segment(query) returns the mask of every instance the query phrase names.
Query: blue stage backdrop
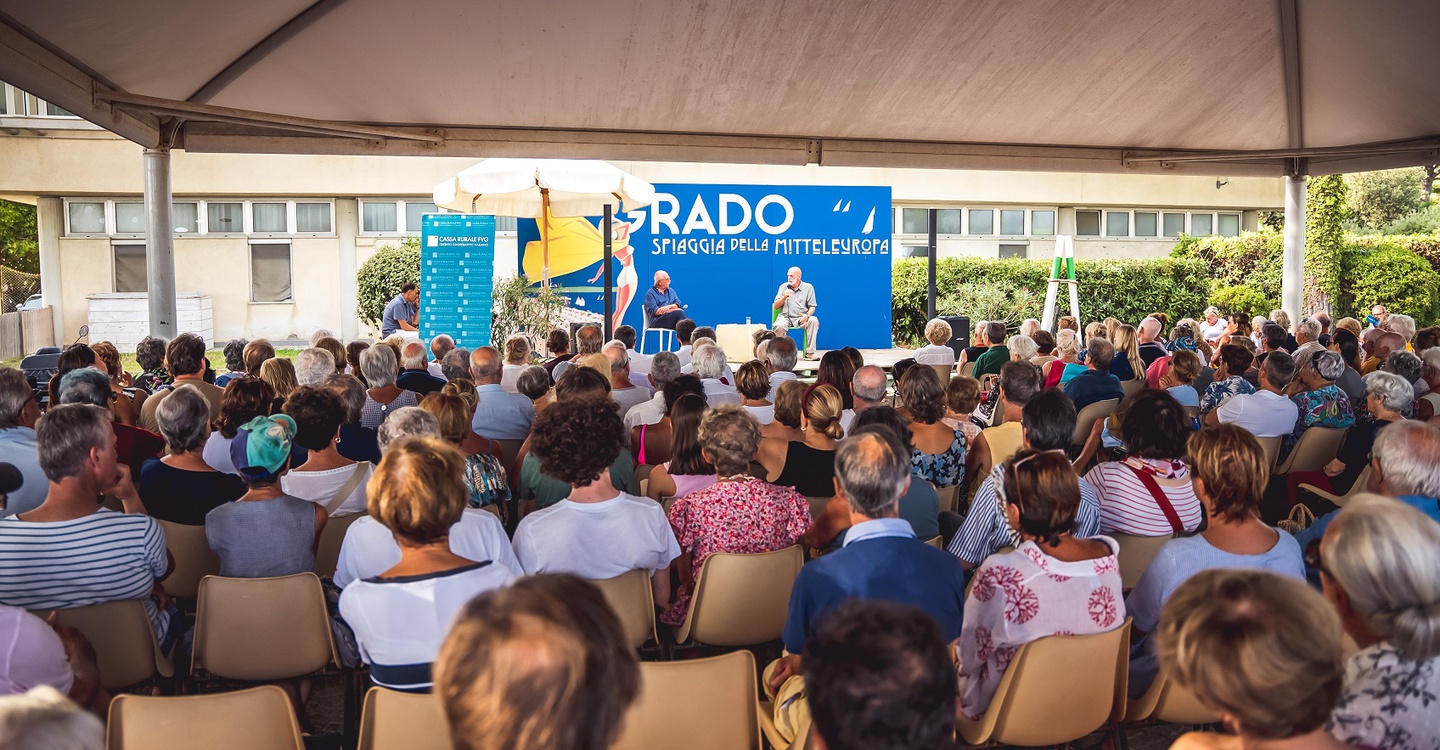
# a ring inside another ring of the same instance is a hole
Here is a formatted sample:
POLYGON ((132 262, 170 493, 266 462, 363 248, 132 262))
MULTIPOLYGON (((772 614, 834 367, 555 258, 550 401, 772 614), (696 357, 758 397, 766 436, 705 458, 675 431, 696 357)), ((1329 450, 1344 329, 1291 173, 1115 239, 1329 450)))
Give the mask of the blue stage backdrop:
MULTIPOLYGON (((887 349, 891 344, 891 193, 889 187, 792 186, 658 184, 655 204, 615 216, 613 236, 617 319, 640 330, 643 323, 643 299, 657 269, 667 271, 689 317, 704 325, 751 322, 770 324, 774 294, 791 266, 801 267, 804 280, 815 286, 821 350, 847 345, 887 349)), ((603 314, 601 219, 550 218, 549 261, 551 280, 583 309, 603 314)), ((538 285, 545 262, 536 220, 520 220, 518 228, 519 267, 538 285)))
POLYGON ((421 234, 420 335, 426 341, 442 333, 454 336, 459 347, 472 348, 491 344, 495 220, 494 216, 467 214, 427 214, 423 216, 421 234))

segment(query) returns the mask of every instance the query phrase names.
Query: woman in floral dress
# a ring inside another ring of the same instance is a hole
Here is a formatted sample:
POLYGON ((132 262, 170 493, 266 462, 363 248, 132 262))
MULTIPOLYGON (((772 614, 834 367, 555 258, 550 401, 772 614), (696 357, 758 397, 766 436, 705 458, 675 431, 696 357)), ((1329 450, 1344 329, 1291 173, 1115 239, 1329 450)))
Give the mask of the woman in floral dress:
POLYGON ((946 391, 934 369, 927 367, 914 367, 907 372, 900 382, 899 393, 912 419, 909 426, 912 443, 912 474, 939 487, 957 486, 964 482, 967 442, 963 431, 951 427, 944 422, 947 410, 946 391))

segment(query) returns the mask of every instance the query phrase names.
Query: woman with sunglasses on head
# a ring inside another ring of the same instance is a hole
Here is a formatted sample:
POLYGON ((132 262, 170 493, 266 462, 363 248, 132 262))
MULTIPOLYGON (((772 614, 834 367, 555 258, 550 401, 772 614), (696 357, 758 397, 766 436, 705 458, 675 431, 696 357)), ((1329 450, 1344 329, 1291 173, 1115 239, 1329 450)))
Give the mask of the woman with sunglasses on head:
POLYGON ((1154 645, 1143 637, 1158 627, 1164 603, 1183 582, 1200 571, 1215 568, 1249 568, 1266 570, 1299 579, 1305 577, 1300 548, 1292 535, 1266 525, 1261 519, 1260 502, 1269 478, 1269 462, 1257 438, 1241 427, 1225 424, 1205 428, 1191 437, 1188 444, 1190 475, 1196 498, 1201 502, 1207 521, 1200 533, 1180 537, 1166 543, 1125 600, 1134 622, 1134 652, 1130 661, 1130 696, 1142 695, 1154 679, 1158 663, 1154 645))
POLYGON ((1126 616, 1117 558, 1118 545, 1108 537, 1078 538, 1072 535, 1080 499, 1079 480, 1064 452, 1021 450, 1004 468, 1003 492, 998 493, 1006 521, 1020 541, 1012 551, 991 555, 979 566, 965 604, 960 644, 958 712, 972 721, 985 713, 1015 652, 1026 643, 1059 633, 1082 635, 1107 632, 1123 625, 1126 616))

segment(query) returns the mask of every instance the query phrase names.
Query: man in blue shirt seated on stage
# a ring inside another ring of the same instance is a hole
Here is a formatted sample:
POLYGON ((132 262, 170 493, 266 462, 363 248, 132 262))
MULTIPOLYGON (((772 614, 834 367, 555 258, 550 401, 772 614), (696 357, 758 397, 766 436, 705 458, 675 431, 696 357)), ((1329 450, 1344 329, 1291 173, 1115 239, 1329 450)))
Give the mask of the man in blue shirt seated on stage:
POLYGON ((821 622, 840 604, 851 599, 876 599, 919 607, 938 621, 947 643, 960 635, 966 581, 960 563, 953 555, 917 540, 909 523, 898 517, 898 503, 911 481, 910 454, 890 428, 871 424, 841 442, 835 457, 835 484, 837 495, 846 499, 853 520, 843 547, 806 565, 795 580, 782 640, 788 653, 766 670, 766 685, 777 692, 789 677, 801 674, 801 653, 821 622))
POLYGON ((381 329, 381 337, 388 337, 393 334, 400 333, 408 338, 418 338, 418 303, 420 295, 417 284, 413 282, 406 282, 398 295, 387 304, 382 314, 381 329))
POLYGON ((670 276, 663 270, 657 270, 654 275, 654 285, 646 291, 644 307, 648 320, 647 327, 654 329, 674 329, 677 323, 685 317, 681 302, 670 286, 670 276))

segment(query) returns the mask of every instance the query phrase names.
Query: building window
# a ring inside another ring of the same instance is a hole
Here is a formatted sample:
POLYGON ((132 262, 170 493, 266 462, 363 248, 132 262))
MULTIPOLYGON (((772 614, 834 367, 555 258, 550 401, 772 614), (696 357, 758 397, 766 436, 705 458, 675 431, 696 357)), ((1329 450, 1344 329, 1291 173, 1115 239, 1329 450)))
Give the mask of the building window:
POLYGON ((1163 214, 1163 222, 1164 236, 1168 238, 1177 237, 1184 233, 1185 221, 1185 215, 1182 213, 1170 213, 1168 212, 1163 214))
POLYGON ((208 202, 206 206, 207 224, 206 230, 207 234, 236 234, 244 232, 243 219, 243 204, 236 202, 208 202))
POLYGON ((1157 237, 1157 221, 1158 217, 1155 212, 1137 211, 1134 215, 1134 233, 1136 237, 1157 237))
POLYGON ((1015 258, 1024 259, 1028 258, 1028 245, 1022 244, 1001 244, 999 247, 999 259, 1015 258))
POLYGON ((1213 234, 1213 215, 1206 213, 1191 213, 1191 230, 1190 234, 1194 236, 1208 236, 1213 234))
POLYGON ((1238 236, 1240 232, 1240 216, 1237 214, 1222 213, 1218 215, 1218 234, 1227 237, 1231 237, 1238 236))
POLYGON ((291 245, 287 243, 250 243, 251 302, 287 302, 292 299, 291 272, 291 245))
POLYGON ((1024 216, 1025 212, 1022 210, 1000 210, 1000 234, 1005 235, 1024 235, 1024 216))
POLYGON ((1055 234, 1055 212, 1050 210, 1033 210, 1031 213, 1031 234, 1039 236, 1050 236, 1055 234))
POLYGON ((46 102, 44 108, 45 116, 62 117, 75 117, 74 114, 52 103, 46 102))
POLYGON ((916 208, 904 208, 902 211, 902 232, 906 234, 928 234, 928 210, 916 208))
POLYGON ((70 202, 68 206, 69 219, 68 230, 70 234, 104 234, 106 230, 105 221, 106 217, 105 204, 101 202, 70 202))
POLYGON ((332 233, 332 226, 330 209, 331 203, 295 203, 296 233, 332 233))
POLYGON ((1128 212, 1120 211, 1106 211, 1106 237, 1119 237, 1121 238, 1130 236, 1129 225, 1129 220, 1130 216, 1128 212))
POLYGON ((898 258, 928 258, 929 251, 927 246, 902 246, 899 253, 897 254, 898 258))
POLYGON ((145 212, 143 203, 117 203, 115 205, 115 232, 122 234, 144 234, 146 230, 145 212))
POLYGON ((993 221, 994 221, 993 210, 987 209, 971 209, 968 216, 969 222, 969 235, 990 235, 994 233, 993 221))
POLYGON ((197 234, 199 230, 198 203, 188 202, 186 203, 173 203, 171 221, 175 233, 184 234, 197 234))
POLYGON ((496 232, 518 232, 518 218, 511 216, 496 216, 496 232))
POLYGON ((144 244, 113 244, 114 291, 118 293, 143 293, 147 291, 146 249, 144 244))
POLYGON ((371 233, 393 233, 398 232, 397 205, 393 202, 362 202, 362 232, 371 233))
POLYGON ((0 115, 7 115, 9 112, 10 88, 8 84, 0 82, 0 115))
POLYGON ((1079 236, 1091 236, 1096 237, 1100 236, 1100 211, 1082 211, 1078 210, 1075 212, 1076 228, 1076 234, 1079 236))
POLYGON ((253 231, 259 233, 286 233, 288 228, 286 212, 287 208, 286 203, 253 203, 251 207, 253 231))
POLYGON ((435 203, 423 202, 405 202, 406 216, 406 233, 417 234, 421 232, 423 215, 428 213, 432 214, 440 212, 435 203))

